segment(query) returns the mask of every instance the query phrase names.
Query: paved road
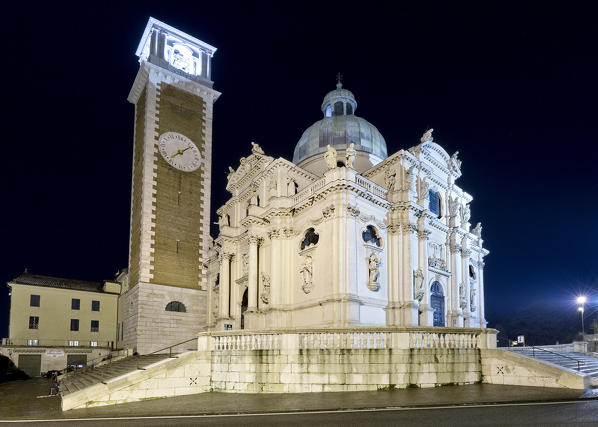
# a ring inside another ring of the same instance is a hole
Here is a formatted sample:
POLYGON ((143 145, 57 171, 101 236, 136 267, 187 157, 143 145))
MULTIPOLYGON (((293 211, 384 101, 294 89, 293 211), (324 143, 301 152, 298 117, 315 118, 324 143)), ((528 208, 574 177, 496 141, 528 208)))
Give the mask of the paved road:
POLYGON ((390 425, 411 426, 510 426, 564 426, 581 425, 594 426, 598 425, 598 401, 583 401, 579 402, 485 405, 462 407, 448 407, 405 409, 328 411, 319 411, 299 413, 283 413, 227 416, 192 416, 170 417, 120 418, 53 420, 43 422, 39 420, 27 422, 0 422, 0 426, 6 425, 17 426, 55 426, 59 425, 92 427, 99 426, 177 426, 336 426, 386 426, 390 425))

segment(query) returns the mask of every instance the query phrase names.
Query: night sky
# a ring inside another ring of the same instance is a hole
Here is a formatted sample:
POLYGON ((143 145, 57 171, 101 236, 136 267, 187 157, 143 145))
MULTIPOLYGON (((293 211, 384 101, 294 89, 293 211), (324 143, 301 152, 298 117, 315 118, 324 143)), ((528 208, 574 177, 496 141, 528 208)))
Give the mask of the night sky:
MULTIPOLYGON (((227 166, 237 167, 239 158, 250 154, 250 141, 257 141, 269 156, 290 158, 303 131, 322 116, 319 108, 324 95, 334 88, 336 72, 342 72, 345 87, 354 93, 358 103, 356 114, 374 124, 386 139, 389 154, 418 144, 423 131, 433 126, 435 140, 451 154, 458 149, 464 175, 456 182, 473 196, 471 224, 482 221, 485 246, 490 250, 485 269, 486 316, 491 326, 530 306, 570 318, 577 315, 574 299, 579 293, 593 294, 594 307, 598 304, 598 162, 598 28, 595 2, 398 2, 392 7, 374 2, 305 2, 212 2, 113 3, 110 7, 80 1, 75 7, 57 2, 25 5, 24 9, 5 10, 3 102, 3 145, 1 187, 0 335, 7 336, 9 297, 5 282, 19 275, 26 267, 33 273, 91 280, 111 279, 117 270, 127 266, 134 107, 125 100, 139 68, 135 51, 150 15, 219 48, 212 61, 214 88, 222 93, 214 111, 212 213, 227 199, 225 187, 227 166)), ((596 308, 587 308, 588 319, 596 316, 596 308)))

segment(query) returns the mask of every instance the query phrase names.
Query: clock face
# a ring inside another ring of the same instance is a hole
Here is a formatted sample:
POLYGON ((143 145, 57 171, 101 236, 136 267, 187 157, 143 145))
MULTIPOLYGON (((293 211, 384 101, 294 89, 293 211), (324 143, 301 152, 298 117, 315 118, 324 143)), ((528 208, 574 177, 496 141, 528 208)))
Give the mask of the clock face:
POLYGON ((201 164, 201 155, 199 150, 195 144, 187 137, 177 132, 164 132, 159 138, 158 144, 160 153, 167 163, 182 171, 189 172, 197 170, 201 164))

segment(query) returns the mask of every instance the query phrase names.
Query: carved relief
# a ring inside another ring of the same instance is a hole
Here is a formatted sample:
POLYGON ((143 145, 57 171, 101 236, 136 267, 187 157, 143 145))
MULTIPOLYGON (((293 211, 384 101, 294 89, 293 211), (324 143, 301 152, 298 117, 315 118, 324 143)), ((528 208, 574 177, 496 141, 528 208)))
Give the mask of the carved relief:
POLYGON ((353 206, 351 205, 347 205, 347 211, 350 215, 354 216, 358 216, 360 213, 360 211, 357 205, 353 206))
POLYGON ((476 295, 476 290, 474 286, 472 285, 470 288, 470 311, 475 313, 476 309, 475 299, 476 295))
POLYGON ((333 218, 335 209, 333 205, 327 207, 322 210, 322 214, 324 218, 325 219, 329 219, 333 218))
POLYGON ((422 301, 425 293, 424 286, 424 281, 425 279, 423 271, 420 267, 414 271, 414 276, 413 274, 414 282, 414 299, 420 302, 422 301))
POLYGON ((458 211, 460 204, 459 206, 458 198, 453 198, 449 196, 448 198, 448 202, 449 214, 450 218, 455 218, 457 215, 458 211))
POLYGON ((368 280, 367 287, 372 291, 376 291, 380 288, 379 279, 379 267, 381 263, 376 253, 372 252, 368 259, 368 280))
POLYGON ((244 276, 248 274, 249 256, 248 254, 243 254, 242 257, 242 275, 244 276))
POLYGON ((465 283, 461 282, 459 286, 459 305, 460 307, 464 312, 467 308, 467 296, 465 290, 465 283))
POLYGON ((269 275, 263 272, 262 271, 261 276, 262 289, 260 294, 261 294, 260 298, 265 304, 269 304, 270 292, 270 279, 269 275))
POLYGON ((302 289, 305 294, 309 294, 311 292, 313 283, 313 262, 311 256, 307 255, 305 259, 304 263, 299 272, 302 276, 303 282, 302 289))
POLYGON ((447 272, 446 257, 446 250, 444 245, 439 243, 433 242, 429 242, 428 252, 429 256, 428 259, 428 263, 429 267, 436 268, 447 272))

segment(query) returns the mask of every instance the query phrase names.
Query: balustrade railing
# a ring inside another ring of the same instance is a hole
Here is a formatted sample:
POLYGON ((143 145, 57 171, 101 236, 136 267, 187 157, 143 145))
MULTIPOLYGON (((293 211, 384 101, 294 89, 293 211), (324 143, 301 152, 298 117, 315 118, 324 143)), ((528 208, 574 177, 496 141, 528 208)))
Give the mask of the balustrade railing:
POLYGON ((308 350, 319 349, 386 349, 390 348, 405 349, 435 348, 458 349, 496 348, 496 331, 491 329, 455 328, 415 328, 411 327, 401 328, 355 328, 324 330, 316 329, 269 331, 254 331, 208 332, 200 334, 198 349, 219 351, 232 350, 267 350, 294 349, 308 350))

